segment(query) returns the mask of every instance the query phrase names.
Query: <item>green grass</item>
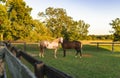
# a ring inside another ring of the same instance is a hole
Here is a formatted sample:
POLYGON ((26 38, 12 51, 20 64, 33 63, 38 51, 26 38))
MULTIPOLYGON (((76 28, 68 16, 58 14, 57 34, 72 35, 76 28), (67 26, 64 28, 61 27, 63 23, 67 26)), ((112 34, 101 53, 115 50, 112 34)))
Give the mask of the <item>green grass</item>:
MULTIPOLYGON (((31 54, 36 54, 38 55, 34 58, 38 58, 36 59, 41 60, 46 64, 53 67, 70 75, 75 78, 120 78, 120 73, 119 75, 120 69, 120 48, 119 46, 115 46, 115 50, 114 51, 116 52, 111 52, 111 47, 110 45, 100 46, 99 50, 98 48, 97 50, 96 46, 89 45, 85 45, 83 48, 83 57, 81 58, 75 58, 75 50, 67 50, 67 57, 64 58, 63 56, 63 52, 62 49, 59 49, 57 53, 58 58, 56 60, 53 55, 53 50, 44 50, 46 51, 45 54, 45 58, 41 58, 38 56, 39 50, 37 45, 36 48, 34 44, 33 48, 31 45, 29 49, 27 46, 26 52, 33 53, 31 54)), ((30 66, 27 63, 28 67, 30 66)))

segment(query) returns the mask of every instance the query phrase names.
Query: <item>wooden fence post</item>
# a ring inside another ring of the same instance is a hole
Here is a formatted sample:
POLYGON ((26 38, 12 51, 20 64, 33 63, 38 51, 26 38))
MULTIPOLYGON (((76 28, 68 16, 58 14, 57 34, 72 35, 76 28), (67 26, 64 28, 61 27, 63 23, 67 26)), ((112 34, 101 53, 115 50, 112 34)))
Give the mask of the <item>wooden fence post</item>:
POLYGON ((99 43, 97 41, 97 49, 99 49, 99 43))
POLYGON ((114 52, 114 41, 112 44, 112 52, 114 52))
POLYGON ((38 63, 35 63, 34 70, 35 68, 34 72, 35 70, 35 74, 37 78, 44 78, 45 73, 44 72, 44 63, 42 62, 38 63))

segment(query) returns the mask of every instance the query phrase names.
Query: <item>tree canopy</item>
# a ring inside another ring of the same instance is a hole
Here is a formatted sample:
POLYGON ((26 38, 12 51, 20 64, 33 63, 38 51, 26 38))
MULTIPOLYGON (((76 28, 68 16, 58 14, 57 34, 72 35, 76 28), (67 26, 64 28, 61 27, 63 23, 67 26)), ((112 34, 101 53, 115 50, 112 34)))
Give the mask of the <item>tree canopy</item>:
POLYGON ((110 22, 110 24, 114 30, 114 32, 113 30, 114 41, 120 41, 120 18, 116 18, 114 21, 113 19, 111 24, 110 22))
POLYGON ((11 28, 10 25, 10 21, 8 19, 7 8, 3 6, 5 5, 0 4, 0 40, 3 40, 3 38, 5 35, 4 34, 8 33, 9 28, 11 28))
POLYGON ((9 13, 9 19, 11 22, 11 27, 12 25, 11 29, 11 31, 12 29, 11 34, 14 40, 21 39, 23 39, 29 36, 29 34, 32 28, 32 16, 31 18, 30 13, 32 9, 31 7, 30 9, 28 5, 27 7, 25 2, 22 1, 24 0, 8 0, 6 4, 6 7, 10 8, 7 10, 11 11, 7 13, 9 13))
POLYGON ((44 11, 46 12, 39 12, 38 14, 40 18, 45 19, 43 20, 47 28, 48 27, 52 33, 53 38, 54 37, 57 37, 62 36, 67 39, 74 40, 82 39, 84 37, 82 36, 87 36, 88 32, 88 29, 90 25, 85 23, 83 20, 75 21, 71 18, 73 17, 68 16, 65 9, 61 8, 57 8, 49 7, 44 11))
MULTIPOLYGON (((108 36, 88 36, 88 28, 91 26, 83 20, 81 19, 77 21, 75 20, 70 16, 68 16, 66 10, 62 8, 57 8, 49 7, 45 9, 45 12, 39 12, 38 15, 41 20, 35 19, 32 18, 30 14, 31 14, 32 8, 27 5, 23 0, 0 0, 0 40, 19 40, 34 41, 38 41, 46 39, 51 39, 63 36, 65 39, 72 40, 78 40, 89 39, 93 39, 92 37, 103 39, 107 39, 108 36)), ((115 39, 118 38, 119 38, 120 26, 120 19, 118 18, 114 20, 111 21, 113 22, 109 24, 113 26, 115 39)))

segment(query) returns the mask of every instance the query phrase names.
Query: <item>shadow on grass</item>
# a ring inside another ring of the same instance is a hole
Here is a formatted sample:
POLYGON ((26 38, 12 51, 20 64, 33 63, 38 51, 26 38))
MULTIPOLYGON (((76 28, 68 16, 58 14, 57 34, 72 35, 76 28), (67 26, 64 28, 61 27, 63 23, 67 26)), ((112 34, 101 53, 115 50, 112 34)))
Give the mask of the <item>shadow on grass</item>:
POLYGON ((83 54, 90 54, 96 56, 101 56, 99 57, 103 56, 107 57, 105 56, 109 57, 107 56, 114 57, 120 57, 120 50, 119 52, 120 48, 119 46, 115 46, 114 48, 114 52, 113 53, 111 45, 102 45, 98 48, 97 49, 96 45, 84 45, 83 48, 83 54))
POLYGON ((100 51, 107 52, 112 52, 111 49, 111 47, 109 45, 107 48, 103 46, 101 48, 101 46, 97 48, 97 46, 95 45, 84 45, 83 47, 83 51, 98 52, 102 52, 100 51))

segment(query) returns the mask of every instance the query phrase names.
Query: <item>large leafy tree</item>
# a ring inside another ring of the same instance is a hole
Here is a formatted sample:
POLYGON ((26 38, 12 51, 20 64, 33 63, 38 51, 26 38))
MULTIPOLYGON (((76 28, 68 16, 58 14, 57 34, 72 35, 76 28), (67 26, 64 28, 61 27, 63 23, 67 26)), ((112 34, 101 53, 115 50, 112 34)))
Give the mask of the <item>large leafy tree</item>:
POLYGON ((7 1, 5 0, 0 0, 0 3, 5 3, 7 1))
POLYGON ((86 23, 82 20, 79 20, 77 23, 77 27, 80 40, 81 39, 86 39, 87 36, 89 31, 88 32, 88 27, 89 29, 90 25, 86 23))
POLYGON ((30 15, 32 8, 31 8, 28 6, 26 4, 23 0, 0 0, 0 2, 3 4, 0 4, 0 39, 3 40, 3 39, 6 40, 25 40, 38 41, 46 38, 47 40, 49 35, 50 38, 51 34, 48 28, 44 26, 45 25, 37 20, 33 20, 31 16, 30 15))
POLYGON ((42 19, 43 20, 44 18, 44 22, 46 25, 51 31, 53 35, 53 37, 56 37, 63 36, 67 39, 68 39, 72 40, 77 39, 75 40, 80 39, 81 34, 83 37, 83 35, 86 36, 88 32, 88 30, 87 30, 89 26, 87 23, 86 25, 84 21, 79 21, 77 22, 72 19, 72 17, 68 16, 65 9, 61 8, 54 8, 50 7, 48 8, 47 8, 45 12, 39 12, 39 14, 38 14, 42 19))
POLYGON ((29 34, 33 27, 32 21, 32 17, 30 15, 32 8, 31 8, 28 6, 26 4, 23 0, 7 0, 6 5, 8 8, 8 15, 9 19, 11 22, 11 27, 12 25, 11 30, 13 30, 9 32, 11 32, 11 36, 16 40, 21 39, 23 40, 27 37, 31 35, 29 34))
POLYGON ((114 21, 113 19, 111 24, 110 22, 110 24, 114 30, 113 34, 114 38, 114 41, 120 41, 120 18, 116 18, 114 21))
POLYGON ((61 8, 54 8, 50 7, 46 9, 45 13, 43 12, 39 12, 38 16, 39 14, 39 16, 44 18, 45 20, 44 21, 46 25, 51 31, 53 33, 53 37, 58 37, 64 35, 62 34, 63 28, 65 29, 68 28, 69 29, 68 25, 69 27, 71 23, 72 25, 72 18, 68 16, 67 15, 65 10, 61 8))
POLYGON ((44 40, 42 39, 46 40, 51 38, 51 33, 49 29, 41 22, 38 20, 33 20, 33 26, 34 26, 30 33, 31 34, 29 38, 31 41, 35 41, 44 40))
POLYGON ((0 4, 0 40, 6 39, 3 37, 7 36, 4 34, 8 33, 8 31, 10 28, 10 21, 8 20, 7 9, 4 5, 0 4))

